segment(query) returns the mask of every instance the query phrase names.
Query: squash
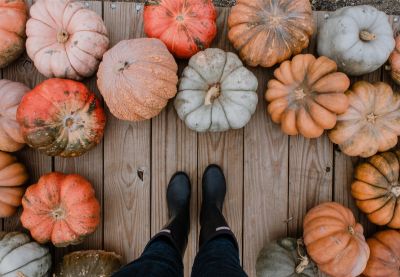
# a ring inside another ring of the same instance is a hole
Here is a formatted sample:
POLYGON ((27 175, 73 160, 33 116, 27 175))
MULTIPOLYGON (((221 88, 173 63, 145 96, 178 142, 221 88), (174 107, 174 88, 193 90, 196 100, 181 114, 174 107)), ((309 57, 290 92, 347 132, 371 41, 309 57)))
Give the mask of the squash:
POLYGON ((5 67, 15 60, 24 52, 25 46, 25 27, 28 16, 27 13, 27 6, 24 0, 0 0, 0 69, 5 67))
POLYGON ((370 251, 363 234, 363 227, 357 223, 351 210, 335 202, 329 202, 320 204, 308 211, 304 219, 303 224, 304 231, 303 236, 307 251, 312 260, 317 264, 319 270, 331 276, 340 277, 354 277, 360 275, 365 269, 370 253, 370 251))
POLYGON ((21 222, 23 226, 29 230, 33 238, 40 243, 45 243, 50 241, 57 247, 63 247, 68 245, 81 243, 85 237, 95 231, 100 221, 100 206, 98 201, 95 196, 95 192, 92 186, 86 179, 79 175, 75 174, 70 174, 66 175, 58 172, 53 172, 48 174, 41 176, 37 184, 32 185, 28 187, 22 200, 23 210, 21 217, 21 222))
POLYGON ((389 59, 391 74, 392 79, 399 85, 400 85, 400 36, 399 34, 396 38, 396 46, 389 58, 389 59))
POLYGON ((24 139, 21 132, 19 125, 16 119, 16 112, 22 98, 30 89, 23 84, 3 79, 4 80, 0 80, 0 150, 8 152, 14 152, 19 150, 24 147, 25 143, 24 139))
POLYGON ((201 1, 195 0, 178 0, 174 1, 162 0, 151 0, 145 2, 144 15, 144 30, 147 36, 153 38, 158 38, 164 42, 172 54, 179 58, 189 58, 198 52, 209 47, 217 32, 216 20, 217 14, 214 6, 211 0, 205 0, 201 1))
POLYGON ((149 119, 158 115, 167 104, 168 100, 176 95, 178 78, 177 73, 178 67, 174 59, 162 41, 152 38, 142 38, 138 39, 125 40, 118 43, 104 55, 97 74, 98 79, 97 81, 98 87, 104 99, 112 114, 119 119, 133 121, 139 121, 149 119))
POLYGON ((5 277, 46 277, 50 275, 51 269, 51 262, 52 260, 48 248, 44 247, 32 241, 27 234, 16 232, 0 232, 0 276, 5 277))
POLYGON ((21 127, 22 134, 27 144, 31 147, 36 148, 50 156, 74 157, 82 155, 99 143, 103 136, 106 121, 105 114, 101 104, 94 94, 88 90, 84 84, 72 80, 58 79, 55 78, 44 81, 24 96, 17 110, 17 120, 21 127))
POLYGON ((371 156, 379 152, 387 151, 396 145, 400 134, 400 98, 398 94, 394 94, 392 89, 388 84, 380 82, 372 84, 364 81, 361 81, 354 84, 350 90, 346 92, 349 99, 350 106, 346 112, 338 116, 336 126, 328 134, 331 141, 339 145, 342 152, 349 156, 360 156, 366 158, 371 156))
POLYGON ((287 277, 318 277, 318 270, 315 264, 308 257, 303 243, 301 239, 287 238, 283 238, 268 244, 261 250, 258 256, 256 264, 256 273, 257 277, 268 277, 272 276, 287 277))
POLYGON ((112 252, 108 252, 101 250, 89 250, 85 251, 78 251, 70 253, 64 256, 62 261, 59 265, 53 277, 100 277, 109 277, 115 272, 122 266, 121 257, 112 252))
POLYGON ((308 138, 316 138, 322 135, 324 130, 333 128, 336 124, 337 115, 345 112, 349 105, 348 97, 343 93, 350 87, 350 79, 343 73, 337 72, 337 66, 335 62, 323 56, 316 59, 312 54, 299 54, 290 61, 283 62, 279 68, 275 70, 274 75, 276 79, 273 79, 268 82, 268 88, 265 95, 266 100, 269 102, 268 111, 272 119, 276 123, 281 124, 281 128, 283 132, 289 135, 295 135, 300 134, 308 138))
POLYGON ((245 126, 255 112, 258 100, 257 91, 258 83, 257 79, 252 72, 245 68, 236 54, 229 52, 225 52, 221 49, 211 48, 198 53, 191 58, 188 66, 184 69, 182 78, 180 79, 179 92, 174 102, 175 108, 179 116, 186 124, 189 128, 198 132, 204 132, 208 131, 215 132, 225 131, 229 129, 238 129, 245 126))
POLYGON ((228 21, 229 32, 228 37, 234 47, 238 50, 243 61, 251 66, 256 66, 271 67, 276 64, 288 59, 293 55, 299 54, 304 49, 308 47, 310 39, 315 29, 311 5, 309 0, 282 0, 278 1, 266 0, 237 0, 236 5, 232 9, 228 21))
POLYGON ((35 66, 39 72, 49 78, 55 77, 79 80, 93 75, 96 71, 104 53, 108 49, 109 41, 106 28, 101 17, 94 12, 85 8, 83 4, 73 0, 36 0, 30 11, 31 18, 28 20, 26 28, 27 39, 26 46, 28 55, 33 61, 35 66))
POLYGON ((358 76, 372 72, 381 67, 387 60, 395 45, 393 37, 393 31, 387 15, 373 7, 366 5, 350 7, 341 8, 332 14, 324 23, 319 31, 318 40, 318 51, 319 55, 327 56, 335 61, 338 65, 340 70, 350 75, 358 76))

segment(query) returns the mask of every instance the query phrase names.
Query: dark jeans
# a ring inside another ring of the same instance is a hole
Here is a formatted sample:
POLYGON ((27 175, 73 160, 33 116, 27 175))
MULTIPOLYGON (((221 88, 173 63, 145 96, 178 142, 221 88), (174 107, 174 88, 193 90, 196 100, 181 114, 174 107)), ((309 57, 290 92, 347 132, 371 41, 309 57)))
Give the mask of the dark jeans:
MULTIPOLYGON (((183 276, 183 265, 181 255, 169 241, 161 237, 151 243, 144 251, 140 258, 127 265, 112 276, 115 277, 134 277, 138 276, 143 277, 179 277, 183 276)), ((232 241, 228 236, 221 235, 213 239, 202 246, 195 259, 192 271, 192 277, 247 277, 240 265, 239 254, 232 241)))

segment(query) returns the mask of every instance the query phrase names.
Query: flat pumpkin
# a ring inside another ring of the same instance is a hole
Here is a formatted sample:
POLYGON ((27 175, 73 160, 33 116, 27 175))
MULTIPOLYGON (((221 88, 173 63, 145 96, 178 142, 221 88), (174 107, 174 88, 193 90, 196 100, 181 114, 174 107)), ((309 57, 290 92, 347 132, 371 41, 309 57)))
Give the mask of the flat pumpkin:
POLYGON ((399 85, 400 85, 400 35, 397 35, 395 42, 396 40, 395 48, 389 58, 389 59, 391 74, 392 79, 399 85))

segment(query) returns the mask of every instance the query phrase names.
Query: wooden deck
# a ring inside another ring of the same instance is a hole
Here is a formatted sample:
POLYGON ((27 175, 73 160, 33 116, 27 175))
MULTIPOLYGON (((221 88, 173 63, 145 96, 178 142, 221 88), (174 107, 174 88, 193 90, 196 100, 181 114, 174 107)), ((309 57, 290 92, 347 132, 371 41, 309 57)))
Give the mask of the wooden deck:
MULTIPOLYGON (((321 202, 334 200, 352 208, 370 235, 376 229, 356 209, 350 194, 349 185, 352 179, 352 169, 357 160, 347 157, 331 144, 326 135, 318 139, 311 140, 300 137, 289 137, 281 133, 279 126, 272 123, 266 112, 264 97, 267 82, 272 76, 273 69, 254 68, 254 72, 259 80, 259 103, 256 114, 244 129, 222 133, 200 134, 190 131, 178 117, 171 103, 158 117, 148 121, 137 123, 118 121, 107 110, 108 120, 104 141, 93 150, 81 157, 66 159, 49 157, 27 148, 17 154, 28 167, 31 175, 31 182, 35 182, 42 174, 52 171, 81 174, 92 182, 102 206, 102 222, 95 234, 88 237, 82 245, 59 249, 52 249, 56 263, 64 254, 77 249, 104 249, 122 254, 125 261, 131 261, 139 256, 147 242, 167 221, 167 211, 165 197, 166 187, 170 177, 176 170, 184 170, 191 176, 193 190, 191 206, 192 219, 188 250, 185 257, 185 275, 189 276, 192 262, 197 252, 199 230, 198 217, 201 200, 201 176, 206 166, 212 162, 222 166, 227 177, 228 189, 224 212, 239 241, 243 265, 249 276, 255 276, 255 263, 258 252, 266 242, 285 236, 302 236, 302 219, 307 210, 321 202)), ((129 2, 85 1, 86 5, 104 17, 113 46, 120 40, 144 36, 142 18, 143 4, 129 2)), ((35 69, 26 54, 13 65, 0 72, 3 78, 22 82, 32 87, 45 79, 35 69)), ((228 40, 226 23, 230 8, 218 8, 218 36, 212 46, 234 51, 228 40)), ((382 69, 360 79, 391 82, 388 73, 382 69)), ((3 229, 9 231, 22 229, 17 216, 2 221, 3 229)), ((97 92, 95 77, 85 82, 91 89, 97 92)), ((319 12, 314 14, 317 22, 324 21, 325 12, 319 12)), ((307 51, 313 53, 316 45, 314 39, 307 51)), ((187 61, 179 61, 181 73, 187 61)))

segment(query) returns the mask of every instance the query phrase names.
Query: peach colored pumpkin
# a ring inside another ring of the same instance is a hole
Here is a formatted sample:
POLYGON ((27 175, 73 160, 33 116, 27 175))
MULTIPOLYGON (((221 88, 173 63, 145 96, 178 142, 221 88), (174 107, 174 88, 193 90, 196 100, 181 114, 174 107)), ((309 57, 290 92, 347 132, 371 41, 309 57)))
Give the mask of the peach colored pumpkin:
POLYGON ((109 41, 107 35, 107 31, 101 17, 93 11, 86 9, 83 4, 72 0, 37 0, 30 10, 31 18, 28 20, 26 28, 27 38, 26 46, 28 55, 33 60, 38 71, 47 77, 55 77, 79 80, 94 74, 104 53, 108 49, 109 41))
POLYGON ((391 70, 391 76, 394 81, 398 84, 400 85, 400 36, 399 34, 396 38, 396 43, 395 48, 391 55, 389 59, 391 70))

